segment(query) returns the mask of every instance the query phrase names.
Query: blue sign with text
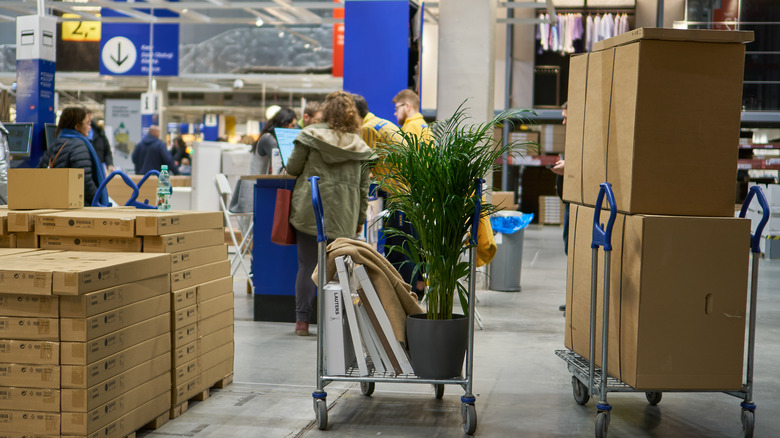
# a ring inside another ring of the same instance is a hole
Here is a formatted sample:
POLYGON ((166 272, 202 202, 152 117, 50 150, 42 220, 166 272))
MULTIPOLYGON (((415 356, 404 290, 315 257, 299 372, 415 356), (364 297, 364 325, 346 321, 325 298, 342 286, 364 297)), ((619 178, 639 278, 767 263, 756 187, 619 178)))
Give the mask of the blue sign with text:
MULTIPOLYGON (((150 59, 154 76, 178 76, 179 70, 179 25, 172 23, 157 24, 137 23, 112 23, 104 22, 102 26, 100 48, 100 74, 110 75, 143 76, 149 75, 150 59), (152 37, 153 44, 150 48, 150 33, 152 37)), ((161 17, 174 17, 178 14, 166 9, 135 9, 139 12, 161 17)), ((107 8, 102 8, 102 17, 126 17, 122 12, 107 8)))

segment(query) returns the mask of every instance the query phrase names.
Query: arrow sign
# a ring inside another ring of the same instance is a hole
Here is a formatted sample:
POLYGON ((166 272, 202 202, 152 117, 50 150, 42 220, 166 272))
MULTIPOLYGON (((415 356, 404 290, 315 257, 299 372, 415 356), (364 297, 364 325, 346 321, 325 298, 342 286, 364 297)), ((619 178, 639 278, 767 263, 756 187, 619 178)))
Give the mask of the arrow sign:
POLYGON ((105 43, 101 55, 104 66, 113 73, 120 74, 128 71, 135 65, 137 57, 137 52, 135 46, 132 41, 125 37, 118 36, 112 38, 105 43))

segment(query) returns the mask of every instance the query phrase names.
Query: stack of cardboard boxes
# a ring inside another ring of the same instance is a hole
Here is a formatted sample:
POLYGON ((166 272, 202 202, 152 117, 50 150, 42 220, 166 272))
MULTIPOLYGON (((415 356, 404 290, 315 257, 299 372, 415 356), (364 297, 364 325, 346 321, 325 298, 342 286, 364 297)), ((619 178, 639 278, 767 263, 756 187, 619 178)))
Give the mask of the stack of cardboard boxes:
MULTIPOLYGON (((733 217, 733 208, 745 43, 752 40, 752 32, 693 31, 665 29, 640 29, 596 44, 592 53, 572 57, 569 89, 564 200, 571 203, 567 283, 566 346, 587 358, 589 354, 592 239, 596 198, 602 181, 611 183, 618 211, 612 234, 608 372, 638 390, 741 389, 749 248, 749 222, 733 217)), ((601 366, 601 327, 603 276, 599 274, 595 363, 601 366)), ((609 213, 605 201, 599 223, 606 223, 609 213)), ((604 272, 604 256, 599 251, 598 270, 604 272)))
POLYGON ((0 430, 11 435, 28 436, 119 437, 128 435, 145 424, 168 413, 171 395, 167 389, 171 382, 169 307, 167 300, 170 288, 168 255, 95 253, 3 249, 0 255, 3 261, 0 270, 0 339, 0 410, 4 421, 0 422, 0 430))
POLYGON ((158 253, 170 254, 170 277, 168 303, 171 310, 169 323, 172 346, 172 355, 169 367, 172 371, 172 385, 171 416, 175 418, 186 410, 188 400, 196 396, 206 397, 210 387, 221 383, 232 375, 234 347, 233 340, 233 284, 224 236, 222 214, 218 212, 191 212, 177 211, 165 213, 131 209, 85 209, 37 215, 36 230, 42 248, 53 249, 158 253))

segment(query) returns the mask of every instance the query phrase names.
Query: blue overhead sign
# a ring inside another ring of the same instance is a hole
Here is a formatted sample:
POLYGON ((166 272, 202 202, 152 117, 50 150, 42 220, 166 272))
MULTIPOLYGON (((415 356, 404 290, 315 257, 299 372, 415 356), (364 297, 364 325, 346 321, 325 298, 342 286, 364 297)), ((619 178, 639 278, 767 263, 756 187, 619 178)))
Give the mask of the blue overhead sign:
MULTIPOLYGON (((162 24, 132 23, 110 23, 104 22, 102 26, 100 48, 100 74, 110 75, 143 76, 149 75, 150 57, 153 76, 178 76, 179 70, 179 25, 170 23, 162 24), (150 31, 153 35, 153 44, 150 48, 150 31), (153 56, 149 55, 153 50, 153 56)), ((176 13, 166 9, 140 9, 136 11, 160 17, 177 17, 176 13)), ((102 8, 102 17, 125 17, 124 13, 108 8, 102 8)))

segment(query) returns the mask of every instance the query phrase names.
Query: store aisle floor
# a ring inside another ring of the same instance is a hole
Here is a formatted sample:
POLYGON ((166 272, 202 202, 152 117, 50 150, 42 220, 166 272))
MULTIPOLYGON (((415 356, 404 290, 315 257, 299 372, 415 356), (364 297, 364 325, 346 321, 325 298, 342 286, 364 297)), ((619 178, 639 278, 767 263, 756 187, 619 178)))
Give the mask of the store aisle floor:
MULTIPOLYGON (((294 323, 252 322, 252 297, 245 293, 244 279, 236 276, 235 375, 233 384, 221 390, 213 390, 207 401, 191 403, 188 412, 155 431, 142 432, 138 435, 157 438, 190 437, 450 437, 463 436, 460 409, 463 390, 458 386, 446 386, 444 399, 436 401, 431 385, 409 384, 377 384, 373 397, 363 397, 357 384, 335 383, 327 386, 329 408, 327 432, 316 429, 311 395, 315 385, 316 336, 298 337, 293 334, 294 323)), ((557 307, 564 302, 566 267, 559 227, 530 227, 525 231, 522 272, 522 292, 515 293, 480 291, 478 308, 486 328, 475 332, 474 389, 478 419, 477 437, 593 437, 596 399, 583 406, 577 405, 572 398, 571 377, 564 362, 554 355, 554 350, 563 348, 564 319, 557 307)), ((609 437, 741 437, 740 400, 721 393, 665 393, 659 406, 649 406, 642 393, 608 394, 613 408, 609 437)), ((780 431, 780 307, 780 260, 761 260, 754 399, 757 405, 755 437, 773 437, 780 431)))

